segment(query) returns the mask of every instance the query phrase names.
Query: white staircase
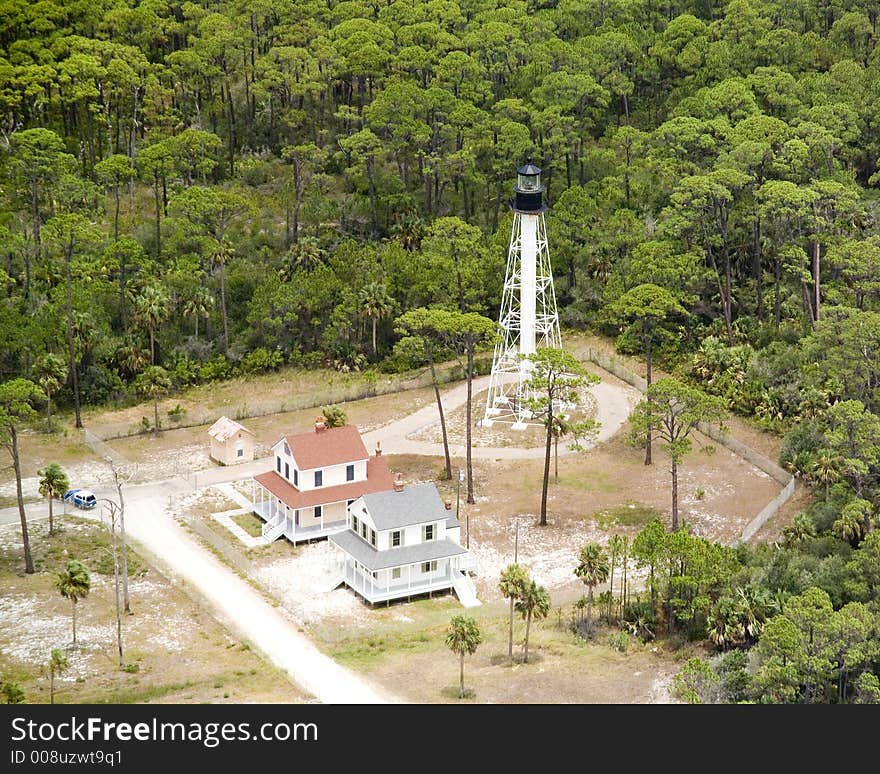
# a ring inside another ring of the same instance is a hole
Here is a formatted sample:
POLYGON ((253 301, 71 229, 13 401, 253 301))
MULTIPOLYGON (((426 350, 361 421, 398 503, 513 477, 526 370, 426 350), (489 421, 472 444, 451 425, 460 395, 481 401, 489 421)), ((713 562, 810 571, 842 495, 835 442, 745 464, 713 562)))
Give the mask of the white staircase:
POLYGON ((268 542, 272 542, 279 538, 284 532, 285 522, 283 517, 276 522, 267 522, 262 525, 262 537, 268 542))
POLYGON ((459 571, 454 571, 452 578, 453 587, 460 602, 465 608, 469 608, 481 606, 481 602, 477 599, 475 586, 470 578, 465 572, 459 571))

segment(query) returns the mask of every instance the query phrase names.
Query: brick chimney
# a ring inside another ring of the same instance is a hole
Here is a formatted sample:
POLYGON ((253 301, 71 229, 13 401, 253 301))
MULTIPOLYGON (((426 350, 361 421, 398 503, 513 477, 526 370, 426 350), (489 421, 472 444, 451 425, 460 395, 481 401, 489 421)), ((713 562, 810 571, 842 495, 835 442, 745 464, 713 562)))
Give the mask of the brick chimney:
POLYGON ((318 433, 325 429, 325 419, 323 415, 321 415, 316 418, 315 423, 315 432, 318 433))
POLYGON ((404 489, 404 485, 401 474, 397 473, 393 484, 395 492, 402 492, 404 489))
POLYGON ((382 442, 378 441, 376 443, 375 452, 375 456, 377 457, 381 456, 382 452, 380 444, 382 442))
POLYGON ((444 505, 446 510, 450 510, 452 509, 452 505, 451 501, 445 501, 444 505))

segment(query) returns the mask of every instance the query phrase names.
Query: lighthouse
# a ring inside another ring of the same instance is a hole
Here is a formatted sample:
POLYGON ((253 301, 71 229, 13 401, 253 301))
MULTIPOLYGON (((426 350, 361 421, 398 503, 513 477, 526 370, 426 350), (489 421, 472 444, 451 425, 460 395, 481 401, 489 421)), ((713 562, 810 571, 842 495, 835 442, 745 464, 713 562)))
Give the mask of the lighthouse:
POLYGON ((543 347, 562 348, 556 301, 545 226, 544 213, 548 209, 541 180, 541 170, 529 159, 525 166, 518 169, 511 208, 514 212, 499 320, 501 334, 495 348, 485 412, 481 425, 490 426, 495 422, 510 422, 514 429, 524 429, 532 418, 526 402, 530 396, 528 386, 533 364, 524 358, 543 347))

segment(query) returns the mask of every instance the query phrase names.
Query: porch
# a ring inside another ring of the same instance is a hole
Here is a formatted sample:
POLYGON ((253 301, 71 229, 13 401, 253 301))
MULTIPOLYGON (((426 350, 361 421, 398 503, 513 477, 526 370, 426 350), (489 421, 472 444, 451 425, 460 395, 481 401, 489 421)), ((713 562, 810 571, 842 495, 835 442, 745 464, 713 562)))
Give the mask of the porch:
POLYGON ((253 481, 252 496, 252 511, 265 522, 262 527, 262 535, 269 543, 283 536, 294 543, 324 538, 347 529, 345 518, 325 521, 323 508, 318 523, 304 525, 299 523, 298 511, 290 508, 257 483, 253 481))
POLYGON ((459 572, 451 568, 448 562, 443 567, 432 573, 422 574, 417 563, 401 568, 401 577, 399 581, 384 582, 373 577, 371 573, 363 568, 347 554, 339 563, 340 580, 371 604, 454 589, 454 575, 459 572))

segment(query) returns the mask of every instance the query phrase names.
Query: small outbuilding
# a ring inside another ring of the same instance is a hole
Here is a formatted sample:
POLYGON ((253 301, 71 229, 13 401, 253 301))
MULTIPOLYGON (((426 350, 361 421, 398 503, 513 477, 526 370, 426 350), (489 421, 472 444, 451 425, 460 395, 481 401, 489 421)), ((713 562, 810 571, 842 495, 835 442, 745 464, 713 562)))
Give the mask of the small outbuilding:
POLYGON ((223 465, 230 465, 253 461, 255 446, 255 436, 253 432, 237 422, 222 415, 210 428, 208 433, 211 438, 211 458, 223 465))

